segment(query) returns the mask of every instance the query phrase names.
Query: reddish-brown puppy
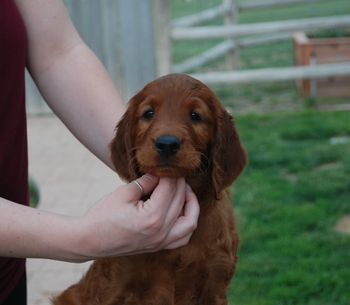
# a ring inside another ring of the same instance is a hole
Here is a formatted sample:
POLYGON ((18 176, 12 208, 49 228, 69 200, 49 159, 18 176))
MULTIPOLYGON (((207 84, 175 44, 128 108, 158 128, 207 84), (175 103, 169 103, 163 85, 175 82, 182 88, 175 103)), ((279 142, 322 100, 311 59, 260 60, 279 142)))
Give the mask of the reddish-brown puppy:
POLYGON ((119 123, 116 136, 111 144, 112 160, 120 176, 130 181, 145 173, 150 173, 157 176, 185 177, 198 197, 201 209, 198 226, 187 246, 174 250, 164 250, 156 253, 96 260, 81 281, 68 289, 54 301, 55 305, 120 305, 124 304, 147 305, 222 305, 227 304, 226 292, 235 269, 238 240, 228 188, 241 172, 246 164, 246 156, 230 116, 221 105, 211 90, 201 82, 186 75, 172 74, 158 79, 148 84, 135 96, 131 99, 127 112, 119 123))

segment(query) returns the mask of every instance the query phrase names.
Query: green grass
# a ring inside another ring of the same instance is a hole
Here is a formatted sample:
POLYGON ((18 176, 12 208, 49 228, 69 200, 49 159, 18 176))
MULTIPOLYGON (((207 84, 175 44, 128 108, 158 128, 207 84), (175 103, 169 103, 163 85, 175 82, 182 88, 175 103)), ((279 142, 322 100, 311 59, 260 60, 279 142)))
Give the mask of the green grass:
POLYGON ((345 214, 350 214, 350 113, 325 113, 309 112, 262 115, 247 115, 238 117, 237 122, 238 128, 249 155, 249 165, 234 187, 234 202, 240 229, 241 243, 238 268, 229 293, 230 304, 259 305, 284 305, 292 304, 315 305, 323 304, 348 305, 350 298, 350 236, 336 232, 333 228, 337 220, 345 214), (335 137, 349 137, 349 142, 332 146, 330 140, 335 137))

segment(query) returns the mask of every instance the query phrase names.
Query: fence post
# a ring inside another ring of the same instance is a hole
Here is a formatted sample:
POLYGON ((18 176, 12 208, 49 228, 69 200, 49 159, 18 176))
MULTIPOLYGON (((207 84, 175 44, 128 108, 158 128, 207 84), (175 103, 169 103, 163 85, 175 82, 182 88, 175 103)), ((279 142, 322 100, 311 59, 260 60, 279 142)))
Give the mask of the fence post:
POLYGON ((157 63, 157 68, 158 76, 162 75, 167 74, 171 71, 171 47, 170 28, 169 5, 169 0, 154 0, 155 32, 156 36, 155 43, 156 41, 157 63))
MULTIPOLYGON (((226 25, 230 25, 237 24, 239 23, 238 8, 237 4, 235 0, 223 0, 223 4, 226 9, 225 10, 225 16, 224 20, 226 25)), ((239 39, 237 38, 232 38, 230 39, 233 43, 234 47, 229 53, 227 57, 227 64, 229 68, 234 70, 238 70, 240 65, 239 63, 240 59, 239 50, 239 39)))

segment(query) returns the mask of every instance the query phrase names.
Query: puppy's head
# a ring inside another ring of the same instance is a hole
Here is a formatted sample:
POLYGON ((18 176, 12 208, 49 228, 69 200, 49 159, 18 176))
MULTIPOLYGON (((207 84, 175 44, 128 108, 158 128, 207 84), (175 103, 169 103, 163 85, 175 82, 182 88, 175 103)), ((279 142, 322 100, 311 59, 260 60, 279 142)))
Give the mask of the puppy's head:
POLYGON ((123 178, 130 181, 145 173, 149 173, 157 176, 178 177, 182 176, 193 179, 193 177, 207 175, 207 181, 212 183, 209 187, 213 187, 216 194, 233 182, 243 169, 246 163, 246 155, 242 147, 230 115, 226 111, 209 88, 199 81, 186 75, 172 74, 160 78, 148 84, 130 100, 127 111, 117 126, 117 133, 111 144, 112 160, 119 175, 123 178))

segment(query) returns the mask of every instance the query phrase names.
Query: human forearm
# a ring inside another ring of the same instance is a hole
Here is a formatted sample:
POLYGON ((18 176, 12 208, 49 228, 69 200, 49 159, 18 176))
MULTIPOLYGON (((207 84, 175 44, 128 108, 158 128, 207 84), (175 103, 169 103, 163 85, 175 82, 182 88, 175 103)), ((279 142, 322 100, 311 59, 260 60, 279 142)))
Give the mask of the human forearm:
POLYGON ((50 106, 79 140, 104 162, 112 167, 109 157, 108 143, 112 138, 115 126, 119 118, 125 112, 124 104, 117 90, 102 64, 86 45, 79 36, 70 19, 62 0, 15 0, 25 23, 28 39, 28 57, 27 66, 44 98, 50 106))
POLYGON ((67 261, 74 261, 78 262, 88 260, 82 254, 86 245, 83 236, 83 232, 79 230, 79 226, 77 224, 78 218, 68 217, 42 211, 17 204, 4 199, 0 197, 0 256, 14 257, 46 258, 67 261))
POLYGON ((104 162, 112 168, 113 167, 110 161, 108 145, 112 138, 116 123, 124 112, 125 107, 114 85, 105 70, 103 66, 93 53, 83 44, 78 44, 61 56, 57 57, 55 62, 43 71, 33 68, 31 72, 42 94, 47 102, 53 110, 61 119, 76 137, 98 157, 104 162))

